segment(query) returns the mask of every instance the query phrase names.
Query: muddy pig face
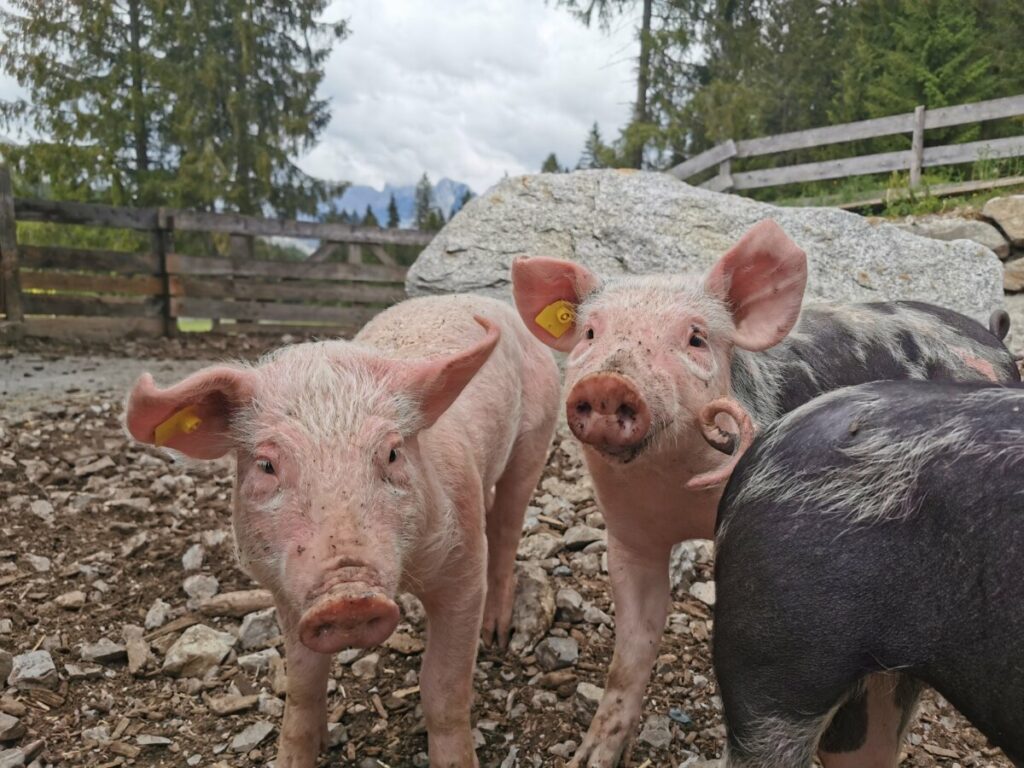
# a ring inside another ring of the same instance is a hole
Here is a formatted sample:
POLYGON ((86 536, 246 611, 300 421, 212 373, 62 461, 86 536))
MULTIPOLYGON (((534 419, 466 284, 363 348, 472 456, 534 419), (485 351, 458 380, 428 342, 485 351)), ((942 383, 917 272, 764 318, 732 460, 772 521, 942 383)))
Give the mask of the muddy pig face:
POLYGON ((537 337, 555 349, 569 353, 566 365, 566 418, 575 436, 609 462, 624 463, 663 449, 702 445, 696 422, 702 406, 730 393, 730 365, 734 347, 763 351, 783 339, 797 319, 806 281, 806 256, 773 221, 764 221, 754 227, 703 276, 646 276, 604 280, 577 263, 544 258, 518 259, 512 269, 514 299, 523 321, 537 337))
POLYGON ((168 446, 194 458, 212 459, 234 450, 237 459, 234 523, 238 554, 244 568, 274 593, 279 606, 298 627, 301 642, 320 653, 379 644, 391 634, 400 619, 394 597, 411 557, 445 548, 446 528, 430 524, 438 518, 429 500, 437 482, 420 460, 418 434, 442 415, 489 356, 498 340, 498 328, 481 320, 487 331, 483 339, 460 354, 425 361, 389 360, 350 342, 326 342, 285 347, 251 368, 221 366, 202 370, 169 389, 158 389, 148 374, 139 379, 129 398, 126 421, 130 433, 139 441, 168 446))

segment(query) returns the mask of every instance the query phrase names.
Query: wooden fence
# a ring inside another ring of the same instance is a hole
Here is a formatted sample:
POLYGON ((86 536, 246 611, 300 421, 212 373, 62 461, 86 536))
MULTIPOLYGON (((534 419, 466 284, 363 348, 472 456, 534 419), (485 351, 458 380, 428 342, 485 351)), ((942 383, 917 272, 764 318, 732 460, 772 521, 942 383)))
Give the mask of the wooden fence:
POLYGON ((169 335, 176 332, 179 318, 208 318, 214 320, 214 330, 224 332, 301 332, 346 333, 358 328, 381 309, 403 298, 406 268, 397 263, 385 246, 425 246, 433 235, 415 230, 363 228, 344 224, 267 219, 237 215, 165 209, 124 208, 89 204, 13 198, 9 170, 0 164, 0 318, 7 335, 97 339, 134 335, 169 335), (126 229, 148 234, 150 247, 144 253, 18 244, 16 230, 18 220, 126 229), (255 237, 285 237, 320 241, 321 245, 306 261, 254 259, 255 237), (194 256, 175 251, 174 233, 204 232, 228 237, 228 256, 194 256), (377 263, 364 263, 369 252, 377 263), (345 261, 326 260, 342 254, 345 261))
POLYGON ((1024 136, 1018 136, 934 147, 924 147, 924 131, 933 129, 1024 115, 1024 95, 933 109, 919 106, 911 113, 739 141, 728 140, 670 169, 669 173, 682 180, 687 180, 717 166, 719 172, 699 185, 715 191, 747 190, 789 184, 909 170, 910 188, 919 188, 923 168, 1024 156, 1024 136), (907 150, 755 170, 735 172, 731 165, 735 160, 905 133, 911 134, 911 148, 907 150))

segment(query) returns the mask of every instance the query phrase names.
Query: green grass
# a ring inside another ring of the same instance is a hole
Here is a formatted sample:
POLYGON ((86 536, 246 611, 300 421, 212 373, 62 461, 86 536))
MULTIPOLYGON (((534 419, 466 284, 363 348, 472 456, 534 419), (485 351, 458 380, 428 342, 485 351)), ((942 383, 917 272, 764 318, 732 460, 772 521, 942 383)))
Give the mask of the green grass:
POLYGON ((179 331, 188 333, 199 332, 208 332, 212 330, 213 324, 212 319, 188 318, 178 318, 177 322, 179 331))

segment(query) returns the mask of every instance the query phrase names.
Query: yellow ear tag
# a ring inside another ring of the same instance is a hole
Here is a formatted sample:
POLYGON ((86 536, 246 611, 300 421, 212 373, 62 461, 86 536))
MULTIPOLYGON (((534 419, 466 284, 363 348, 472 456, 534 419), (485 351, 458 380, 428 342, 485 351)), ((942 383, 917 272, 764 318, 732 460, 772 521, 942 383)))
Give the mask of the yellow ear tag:
POLYGON ((195 406, 189 406, 176 413, 156 427, 154 433, 156 446, 163 446, 179 434, 190 434, 196 431, 203 421, 197 414, 195 406))
POLYGON ((546 306, 535 318, 536 323, 556 339, 561 337, 571 328, 575 321, 575 306, 566 300, 560 300, 546 306))

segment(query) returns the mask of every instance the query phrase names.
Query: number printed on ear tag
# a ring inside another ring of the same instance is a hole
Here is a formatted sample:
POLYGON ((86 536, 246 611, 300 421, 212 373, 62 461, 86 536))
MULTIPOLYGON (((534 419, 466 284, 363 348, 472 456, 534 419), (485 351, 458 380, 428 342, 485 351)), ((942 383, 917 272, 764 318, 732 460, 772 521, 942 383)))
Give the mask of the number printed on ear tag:
POLYGON ((546 306, 535 318, 535 322, 555 338, 559 338, 571 328, 575 321, 575 306, 566 300, 560 300, 546 306))

